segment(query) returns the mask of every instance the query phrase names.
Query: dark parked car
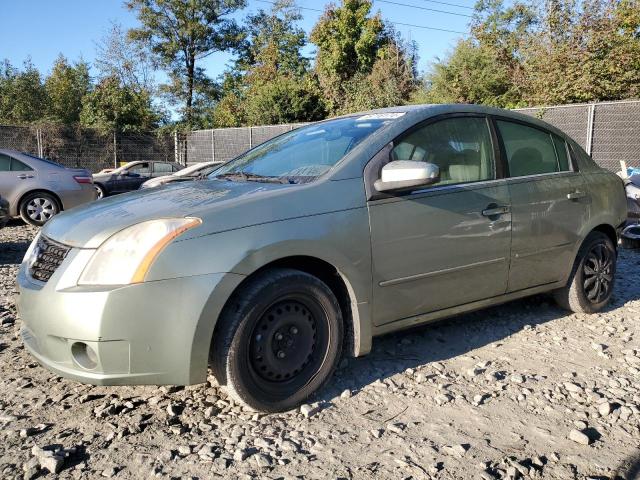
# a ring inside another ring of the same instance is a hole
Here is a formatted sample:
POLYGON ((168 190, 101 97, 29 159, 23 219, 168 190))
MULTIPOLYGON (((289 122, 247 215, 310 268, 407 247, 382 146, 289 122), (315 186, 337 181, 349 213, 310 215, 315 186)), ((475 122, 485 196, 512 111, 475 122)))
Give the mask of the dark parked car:
POLYGON ((143 183, 140 189, 143 189, 156 187, 170 183, 192 181, 205 178, 208 175, 212 173, 215 169, 220 167, 223 162, 202 162, 190 166, 170 175, 153 178, 143 183))
POLYGON ((94 174, 93 179, 98 198, 100 198, 110 195, 136 190, 145 182, 149 179, 173 174, 184 167, 174 162, 154 161, 137 161, 128 163, 122 167, 105 173, 94 174))

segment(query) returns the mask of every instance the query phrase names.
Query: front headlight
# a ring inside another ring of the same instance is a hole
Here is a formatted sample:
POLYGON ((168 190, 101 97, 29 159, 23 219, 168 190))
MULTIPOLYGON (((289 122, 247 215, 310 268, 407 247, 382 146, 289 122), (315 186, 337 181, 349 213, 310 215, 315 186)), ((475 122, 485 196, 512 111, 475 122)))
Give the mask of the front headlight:
POLYGON ((78 284, 83 285, 123 285, 143 282, 150 267, 156 257, 168 243, 189 229, 198 226, 202 221, 197 218, 176 218, 174 219, 162 219, 146 221, 124 229, 109 238, 98 248, 89 261, 81 275, 78 284))

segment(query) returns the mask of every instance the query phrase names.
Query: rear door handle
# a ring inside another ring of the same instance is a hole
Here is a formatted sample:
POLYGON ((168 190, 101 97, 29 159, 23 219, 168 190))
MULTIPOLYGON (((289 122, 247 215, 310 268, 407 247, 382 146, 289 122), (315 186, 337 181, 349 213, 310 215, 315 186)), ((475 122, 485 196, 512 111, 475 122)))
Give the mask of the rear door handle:
POLYGON ((493 217, 508 213, 510 212, 510 207, 508 206, 489 206, 491 207, 485 209, 482 211, 482 215, 486 217, 493 217))
POLYGON ((567 199, 572 200, 578 200, 586 197, 588 195, 584 192, 580 191, 575 191, 567 194, 567 199))
POLYGON ((22 179, 34 178, 33 177, 33 175, 32 175, 21 174, 17 176, 17 178, 22 179))

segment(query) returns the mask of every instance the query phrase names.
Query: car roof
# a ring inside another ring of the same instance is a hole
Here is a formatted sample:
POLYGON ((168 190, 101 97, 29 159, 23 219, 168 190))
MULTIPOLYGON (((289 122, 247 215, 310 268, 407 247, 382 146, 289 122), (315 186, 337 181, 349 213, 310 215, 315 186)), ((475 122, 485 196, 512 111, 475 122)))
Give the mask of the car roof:
POLYGON ((10 149, 0 149, 0 154, 3 154, 11 156, 33 168, 46 169, 64 169, 65 167, 51 160, 46 159, 38 157, 34 155, 10 149))

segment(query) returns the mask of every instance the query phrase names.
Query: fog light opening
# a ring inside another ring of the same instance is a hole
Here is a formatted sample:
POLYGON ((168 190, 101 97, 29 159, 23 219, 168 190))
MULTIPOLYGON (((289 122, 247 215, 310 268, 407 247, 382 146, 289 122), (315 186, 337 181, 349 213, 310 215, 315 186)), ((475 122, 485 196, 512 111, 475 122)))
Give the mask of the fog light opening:
POLYGON ((95 369, 98 363, 98 357, 96 353, 90 346, 83 342, 74 342, 71 347, 71 352, 74 360, 77 364, 83 368, 90 370, 95 369))

